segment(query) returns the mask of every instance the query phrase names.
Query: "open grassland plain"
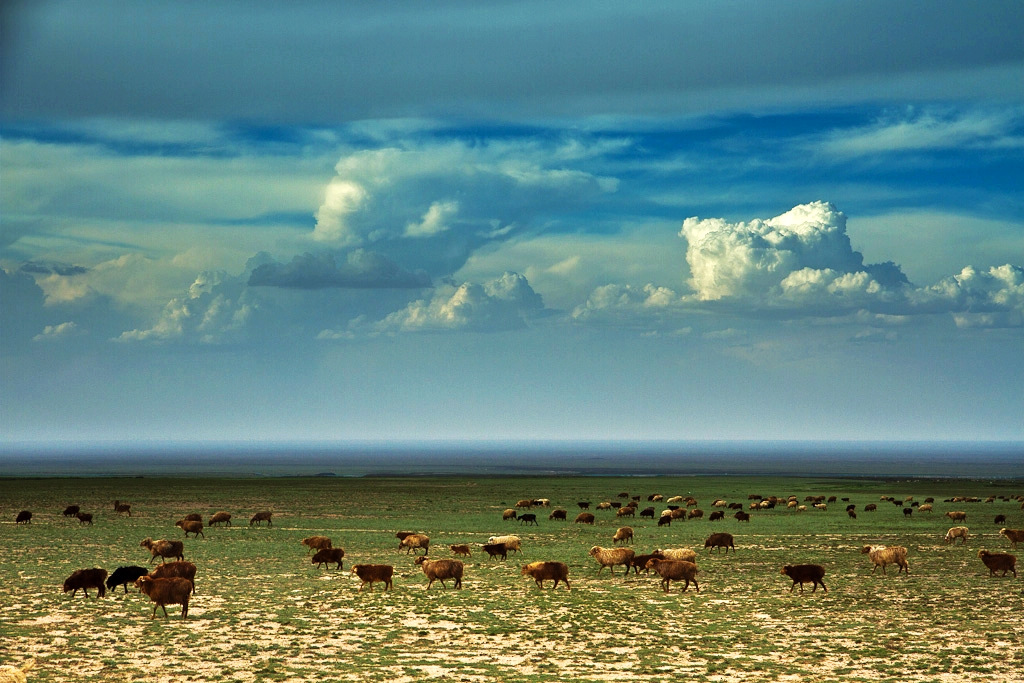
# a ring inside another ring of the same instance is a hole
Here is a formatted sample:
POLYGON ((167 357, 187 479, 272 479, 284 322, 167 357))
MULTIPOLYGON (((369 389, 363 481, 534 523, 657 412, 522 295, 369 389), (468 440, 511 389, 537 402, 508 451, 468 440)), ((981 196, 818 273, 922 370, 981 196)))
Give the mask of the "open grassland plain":
POLYGON ((1024 577, 992 577, 977 555, 980 549, 1015 553, 999 528, 1024 528, 1022 481, 833 479, 770 477, 684 477, 346 478, 318 477, 253 479, 49 478, 0 480, 0 664, 35 663, 28 681, 411 681, 433 679, 465 681, 625 681, 665 679, 703 681, 1024 681, 1024 577), (62 593, 62 581, 78 568, 150 565, 144 538, 183 540, 185 559, 197 565, 196 590, 185 621, 175 605, 151 620, 152 602, 133 587, 110 590, 103 599, 62 593), (681 546, 696 549, 700 590, 662 592, 658 575, 602 571, 588 552, 593 545, 612 547, 616 529, 632 525, 636 553, 681 546), (461 591, 428 582, 394 535, 403 530, 428 534, 431 558, 451 558, 450 544, 471 544, 461 591), (519 568, 540 559, 567 563, 572 590, 540 588, 519 568), (325 535, 345 551, 343 570, 313 566, 302 538, 325 535), (905 545, 910 574, 873 569, 863 545, 905 545), (666 501, 647 501, 653 495, 694 497, 704 517, 657 525, 666 501), (783 565, 822 564, 828 591, 792 590, 783 565), (363 590, 349 568, 360 563, 394 565, 394 588, 363 590), (231 512, 233 526, 204 528, 205 536, 187 539, 175 522, 191 512, 206 521, 217 511, 231 512), (551 506, 534 508, 538 525, 502 519, 502 512, 523 499, 550 499, 551 506), (523 552, 490 559, 480 546, 498 534, 519 534, 523 552), (750 510, 750 495, 796 497, 807 509, 750 510), (742 505, 751 520, 709 520, 715 499, 742 505), (641 497, 636 518, 596 509, 602 501, 626 503, 619 493, 641 497), (736 552, 708 552, 703 542, 714 531, 734 534, 736 552), (908 514, 885 497, 935 499, 932 511, 908 514), (945 531, 956 524, 970 527, 967 543, 945 544, 945 531), (71 503, 94 515, 92 526, 61 515, 71 503), (573 524, 581 501, 588 501, 596 524, 573 524), (248 526, 252 514, 271 510, 272 526, 248 526), (837 497, 822 511, 807 496, 837 497), (951 522, 944 512, 966 510, 966 522, 951 522), (557 507, 568 511, 568 522, 547 519, 557 507), (33 512, 31 524, 14 523, 21 509, 33 512), (131 505, 131 516, 114 511, 115 499, 131 505), (978 502, 943 502, 957 496, 978 497, 978 502), (655 508, 655 519, 638 516, 648 506, 655 508))

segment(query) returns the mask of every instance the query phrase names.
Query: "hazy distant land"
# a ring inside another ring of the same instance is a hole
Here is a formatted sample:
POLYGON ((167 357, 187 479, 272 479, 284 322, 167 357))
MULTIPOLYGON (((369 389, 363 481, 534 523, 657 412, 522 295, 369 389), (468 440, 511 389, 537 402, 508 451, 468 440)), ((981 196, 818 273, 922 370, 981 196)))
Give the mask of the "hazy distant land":
POLYGON ((413 442, 321 444, 200 443, 82 444, 67 445, 11 444, 0 446, 0 476, 147 476, 193 474, 205 476, 420 476, 457 474, 480 475, 753 475, 902 477, 1024 478, 1024 442, 764 442, 413 442))

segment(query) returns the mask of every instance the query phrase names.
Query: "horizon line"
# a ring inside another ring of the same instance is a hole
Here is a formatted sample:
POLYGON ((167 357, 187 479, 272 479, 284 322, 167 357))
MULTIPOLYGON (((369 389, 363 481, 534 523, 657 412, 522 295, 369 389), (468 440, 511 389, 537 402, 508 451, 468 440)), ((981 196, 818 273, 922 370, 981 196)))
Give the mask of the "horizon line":
POLYGON ((772 445, 788 447, 803 446, 821 446, 844 447, 873 445, 902 446, 970 445, 979 446, 1024 447, 1024 438, 1018 439, 995 438, 931 439, 844 438, 840 439, 814 438, 632 438, 625 437, 587 438, 552 437, 548 438, 510 438, 442 437, 390 439, 365 437, 344 439, 189 439, 154 438, 140 439, 32 439, 0 441, 0 453, 18 450, 47 450, 59 448, 132 448, 136 449, 163 448, 239 447, 254 448, 302 447, 311 448, 419 447, 423 448, 461 446, 469 447, 578 446, 642 447, 647 446, 667 447, 680 446, 761 446, 772 445))

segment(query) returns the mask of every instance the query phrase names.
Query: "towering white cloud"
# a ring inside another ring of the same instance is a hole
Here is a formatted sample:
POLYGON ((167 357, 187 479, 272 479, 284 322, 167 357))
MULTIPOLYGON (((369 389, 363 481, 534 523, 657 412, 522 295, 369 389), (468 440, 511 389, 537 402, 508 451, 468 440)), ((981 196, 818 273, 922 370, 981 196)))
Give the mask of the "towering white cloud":
POLYGON ((519 232, 536 229, 559 216, 590 205, 596 197, 616 190, 616 179, 593 175, 577 167, 595 152, 585 143, 567 144, 536 139, 516 141, 493 140, 476 143, 459 140, 426 140, 373 150, 356 151, 342 157, 335 166, 336 174, 325 191, 324 201, 316 212, 316 224, 312 237, 326 246, 335 248, 368 247, 392 257, 413 254, 430 275, 445 276, 457 270, 474 251, 484 244, 508 240, 519 232))
POLYGON ((924 289, 912 286, 895 263, 864 264, 861 254, 852 249, 846 231, 846 217, 829 203, 815 202, 795 208, 775 218, 733 224, 720 219, 686 218, 680 234, 688 240, 686 256, 692 272, 690 282, 699 301, 725 300, 741 306, 760 307, 784 311, 789 315, 837 316, 856 310, 898 315, 952 314, 958 327, 1012 327, 1024 325, 1024 279, 1021 266, 1009 264, 982 269, 967 266, 958 274, 924 289))
POLYGON ((581 322, 646 322, 651 325, 678 324, 681 318, 705 310, 728 310, 736 314, 788 318, 809 316, 860 321, 866 315, 877 321, 904 320, 909 316, 950 314, 958 327, 1024 327, 1024 267, 1008 264, 983 269, 967 266, 958 274, 926 287, 914 287, 895 263, 864 264, 862 254, 852 249, 846 230, 846 216, 829 203, 817 202, 798 206, 774 218, 732 223, 722 219, 686 218, 679 234, 687 240, 686 259, 690 268, 692 295, 676 296, 671 290, 651 284, 641 287, 613 283, 594 289, 585 303, 573 310, 572 319, 581 322))
POLYGON ((348 222, 350 215, 356 212, 365 201, 367 194, 363 187, 356 182, 336 177, 330 182, 325 190, 323 202, 315 214, 316 224, 313 235, 314 240, 345 246, 360 242, 360 238, 352 232, 348 222))
POLYGON ((719 218, 710 219, 686 218, 679 234, 687 240, 686 258, 691 270, 690 284, 699 300, 760 296, 779 288, 785 280, 798 271, 806 269, 828 271, 841 274, 865 272, 861 254, 853 250, 846 232, 846 216, 829 203, 819 201, 795 207, 782 215, 766 220, 756 219, 747 223, 731 223, 719 218))

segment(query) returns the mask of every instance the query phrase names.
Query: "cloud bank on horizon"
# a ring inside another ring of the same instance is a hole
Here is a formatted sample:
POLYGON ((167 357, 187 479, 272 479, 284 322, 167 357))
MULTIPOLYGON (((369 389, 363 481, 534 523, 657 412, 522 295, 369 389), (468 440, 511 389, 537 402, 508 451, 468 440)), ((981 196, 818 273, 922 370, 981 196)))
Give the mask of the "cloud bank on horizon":
POLYGON ((733 3, 602 5, 585 14, 547 3, 437 4, 425 8, 351 4, 326 21, 312 5, 261 6, 240 26, 230 6, 211 7, 196 21, 173 2, 134 8, 54 2, 4 5, 5 51, 0 82, 0 327, 3 431, 14 439, 168 438, 188 423, 195 438, 1024 438, 1020 389, 1024 375, 1024 46, 1024 10, 1015 2, 963 3, 789 3, 783 8, 733 3), (189 50, 177 45, 187 25, 189 50))

